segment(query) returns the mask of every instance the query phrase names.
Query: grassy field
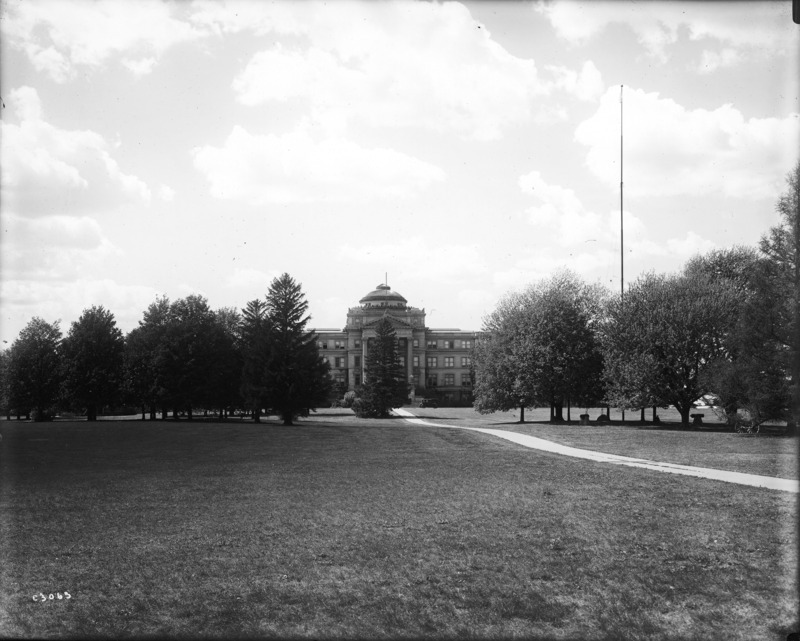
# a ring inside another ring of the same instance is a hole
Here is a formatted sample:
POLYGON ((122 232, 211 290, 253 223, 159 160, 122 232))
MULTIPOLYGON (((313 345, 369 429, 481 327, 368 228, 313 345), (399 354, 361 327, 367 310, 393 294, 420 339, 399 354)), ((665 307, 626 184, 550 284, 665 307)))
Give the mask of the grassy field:
MULTIPOLYGON (((328 410, 296 425, 192 422, 59 422, 48 424, 0 422, 0 537, 0 637, 241 637, 390 638, 403 637, 589 639, 783 639, 798 628, 797 495, 594 463, 529 450, 489 436, 460 430, 414 426, 399 419, 357 420, 346 410, 328 410), (33 601, 39 593, 70 593, 70 599, 33 601)), ((790 470, 786 453, 796 447, 796 438, 742 438, 731 434, 639 430, 628 427, 514 425, 502 414, 479 418, 468 410, 416 410, 420 415, 531 432, 546 438, 616 453, 651 450, 662 460, 691 455, 693 463, 715 467, 790 470)))

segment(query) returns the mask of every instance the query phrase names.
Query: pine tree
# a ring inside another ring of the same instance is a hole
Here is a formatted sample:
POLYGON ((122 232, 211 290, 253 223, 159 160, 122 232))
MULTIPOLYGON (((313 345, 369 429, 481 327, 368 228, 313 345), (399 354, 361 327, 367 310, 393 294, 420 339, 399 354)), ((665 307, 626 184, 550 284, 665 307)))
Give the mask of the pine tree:
POLYGON ((368 345, 365 367, 365 382, 358 400, 354 405, 354 410, 359 417, 387 417, 392 408, 400 406, 407 401, 408 391, 404 370, 399 360, 397 336, 388 318, 383 318, 375 327, 376 335, 368 345))
POLYGON ((306 315, 308 305, 300 285, 285 273, 273 280, 266 298, 266 309, 270 327, 269 350, 264 380, 265 404, 271 412, 280 416, 284 425, 293 425, 293 419, 299 416, 307 416, 310 410, 327 402, 331 387, 331 381, 328 374, 329 367, 319 354, 314 334, 305 329, 310 317, 306 315))
POLYGON ((269 353, 270 326, 265 302, 257 299, 248 302, 246 306, 242 311, 241 328, 242 371, 240 392, 246 408, 252 411, 255 422, 260 422, 261 409, 266 406, 267 398, 266 380, 267 366, 269 359, 269 353))

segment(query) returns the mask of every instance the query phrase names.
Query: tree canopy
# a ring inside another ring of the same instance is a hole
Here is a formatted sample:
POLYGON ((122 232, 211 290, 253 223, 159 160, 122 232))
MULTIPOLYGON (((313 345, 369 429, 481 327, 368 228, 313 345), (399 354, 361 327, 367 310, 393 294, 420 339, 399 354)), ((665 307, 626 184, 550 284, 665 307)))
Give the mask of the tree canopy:
POLYGON ((409 388, 405 376, 405 371, 400 361, 397 337, 391 322, 385 317, 375 325, 375 337, 369 340, 365 362, 365 381, 352 408, 359 417, 388 417, 391 409, 402 405, 407 402, 409 388))
POLYGON ((33 413, 36 420, 47 418, 52 414, 57 402, 61 386, 60 345, 62 336, 58 321, 50 324, 39 317, 34 317, 23 329, 10 348, 8 367, 9 375, 9 403, 19 414, 33 413))
POLYGON ((72 323, 71 328, 61 344, 63 368, 63 392, 66 404, 77 409, 85 409, 89 421, 97 420, 98 407, 118 402, 121 398, 123 379, 124 338, 116 323, 114 315, 103 307, 92 306, 84 311, 78 320, 72 323))

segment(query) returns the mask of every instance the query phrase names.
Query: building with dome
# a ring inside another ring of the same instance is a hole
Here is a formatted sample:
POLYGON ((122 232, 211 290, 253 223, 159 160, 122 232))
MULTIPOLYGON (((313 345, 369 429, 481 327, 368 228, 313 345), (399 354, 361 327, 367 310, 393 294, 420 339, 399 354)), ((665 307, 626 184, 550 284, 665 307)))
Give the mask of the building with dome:
POLYGON ((364 381, 364 370, 369 343, 375 336, 375 325, 385 317, 391 322, 398 339, 401 361, 414 396, 436 397, 441 404, 464 405, 471 404, 473 379, 471 364, 471 351, 477 338, 477 332, 450 328, 436 329, 425 327, 425 310, 410 306, 405 298, 386 284, 380 284, 359 300, 359 305, 348 310, 346 324, 343 329, 315 329, 320 353, 329 362, 333 380, 351 391, 364 381))

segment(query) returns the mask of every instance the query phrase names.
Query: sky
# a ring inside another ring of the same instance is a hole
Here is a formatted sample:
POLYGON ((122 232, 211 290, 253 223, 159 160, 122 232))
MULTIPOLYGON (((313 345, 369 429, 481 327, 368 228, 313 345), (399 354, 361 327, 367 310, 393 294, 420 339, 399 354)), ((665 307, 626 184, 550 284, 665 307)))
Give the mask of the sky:
POLYGON ((428 327, 476 330, 502 297, 565 268, 619 292, 621 255, 627 284, 646 271, 676 272, 695 254, 736 245, 754 245, 779 219, 774 206, 800 153, 800 26, 792 23, 791 2, 396 2, 65 0, 0 0, 2 126, 0 204, 0 337, 7 348, 32 316, 60 322, 65 333, 86 307, 102 305, 114 313, 120 329, 130 332, 157 296, 204 295, 212 308, 239 307, 266 294, 272 279, 286 271, 301 285, 309 303, 310 328, 342 328, 349 307, 385 280, 414 306, 426 309, 428 327), (620 244, 620 205, 625 241, 620 244))

